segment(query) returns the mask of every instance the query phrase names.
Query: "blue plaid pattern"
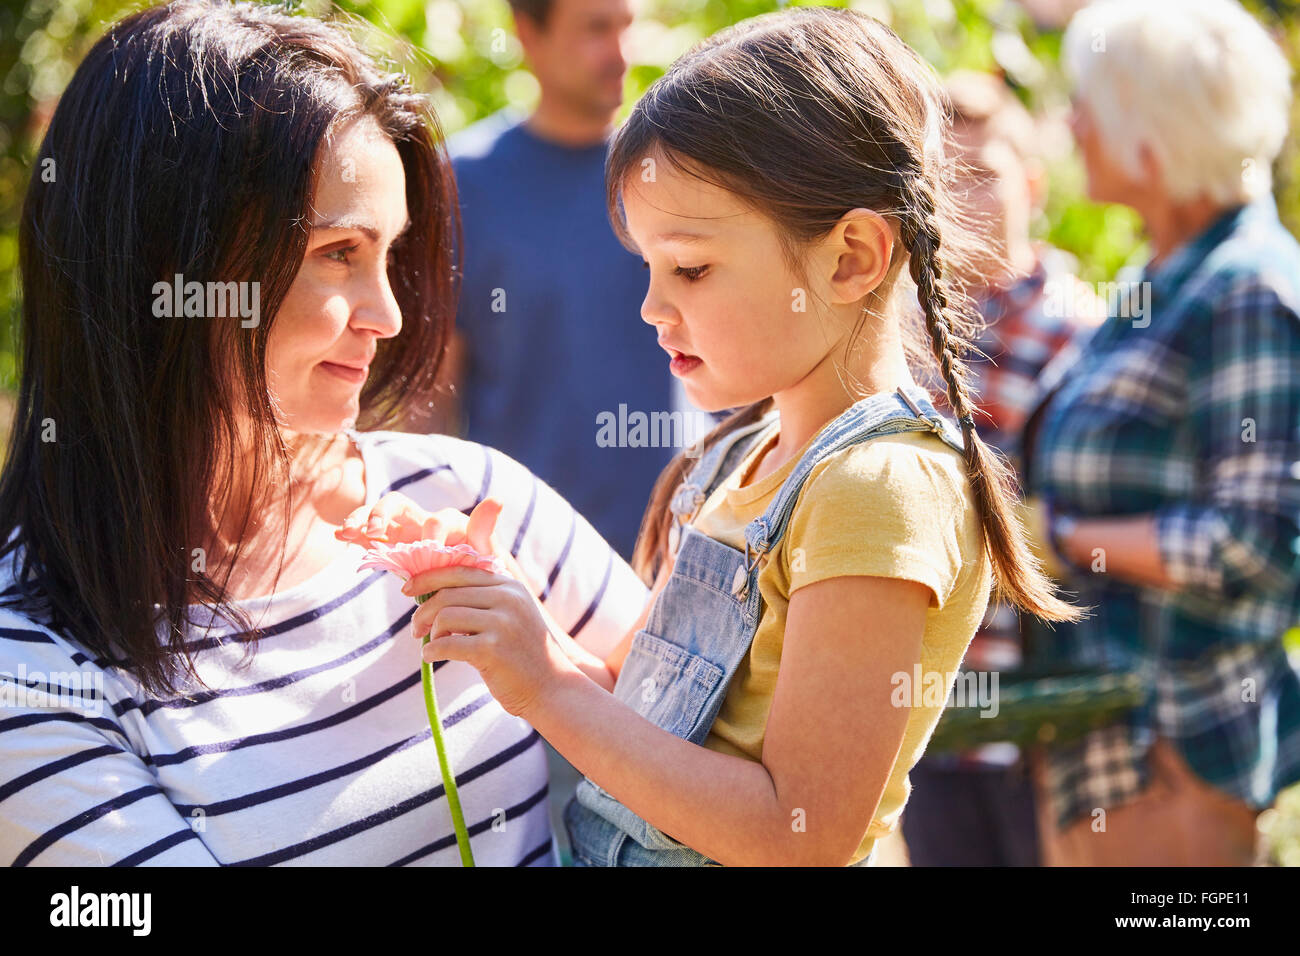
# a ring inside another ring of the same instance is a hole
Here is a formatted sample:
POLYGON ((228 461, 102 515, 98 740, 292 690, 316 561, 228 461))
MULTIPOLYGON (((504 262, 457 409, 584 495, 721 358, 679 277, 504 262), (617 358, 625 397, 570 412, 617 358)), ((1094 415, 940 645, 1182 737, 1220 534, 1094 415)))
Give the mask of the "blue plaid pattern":
POLYGON ((1024 482, 1029 494, 1050 497, 1058 511, 1079 517, 1154 514, 1163 563, 1177 587, 1169 591, 1128 584, 1091 567, 1078 569, 1063 585, 1096 610, 1085 621, 1048 630, 1028 620, 1038 663, 1134 668, 1146 675, 1147 700, 1127 721, 1046 752, 1046 775, 1062 828, 1091 812, 1128 801, 1147 785, 1146 751, 1156 735, 1168 738, 1200 778, 1258 809, 1272 804, 1278 790, 1300 779, 1300 662, 1287 661, 1280 636, 1300 619, 1300 245, 1282 228, 1271 196, 1226 212, 1194 239, 1136 277, 1150 286, 1145 311, 1140 284, 1125 308, 1113 308, 1049 400, 1024 482))

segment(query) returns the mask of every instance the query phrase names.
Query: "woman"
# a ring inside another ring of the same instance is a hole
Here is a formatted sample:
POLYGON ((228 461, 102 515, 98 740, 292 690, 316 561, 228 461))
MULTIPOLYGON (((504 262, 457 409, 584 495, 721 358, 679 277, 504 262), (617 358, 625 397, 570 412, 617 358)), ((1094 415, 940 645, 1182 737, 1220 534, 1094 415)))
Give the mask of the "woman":
POLYGON ((1290 93, 1287 62, 1260 26, 1232 0, 1095 5, 1077 15, 1065 37, 1065 56, 1076 83, 1073 128, 1086 164, 1091 198, 1130 205, 1143 217, 1155 253, 1034 419, 1040 426, 1026 475, 1028 492, 1035 497, 1043 551, 1094 617, 1037 641, 1080 663, 1142 671, 1151 692, 1129 720, 1047 753, 1038 780, 1049 799, 1041 826, 1047 863, 1246 865, 1254 859, 1255 815, 1300 776, 1300 679, 1283 651, 1280 634, 1300 617, 1300 248, 1280 224, 1270 193, 1269 169, 1285 138, 1290 93))
MULTIPOLYGON (((6 706, 0 714, 0 862, 8 864, 455 864, 458 858, 421 694, 418 645, 408 637, 414 605, 392 575, 356 572, 363 545, 384 535, 342 532, 346 517, 398 490, 464 533, 464 513, 490 495, 508 503, 496 526, 544 608, 592 651, 606 652, 639 614, 646 588, 563 499, 505 455, 456 439, 383 430, 428 401, 454 309, 455 192, 435 120, 402 77, 383 73, 337 28, 259 7, 184 1, 124 18, 91 51, 65 91, 39 154, 58 170, 52 183, 32 181, 21 220, 24 358, 13 439, 0 483, 1 665, 6 706)), ((502 711, 469 665, 437 668, 437 696, 477 861, 521 866, 553 862, 544 745, 530 726, 502 711)))

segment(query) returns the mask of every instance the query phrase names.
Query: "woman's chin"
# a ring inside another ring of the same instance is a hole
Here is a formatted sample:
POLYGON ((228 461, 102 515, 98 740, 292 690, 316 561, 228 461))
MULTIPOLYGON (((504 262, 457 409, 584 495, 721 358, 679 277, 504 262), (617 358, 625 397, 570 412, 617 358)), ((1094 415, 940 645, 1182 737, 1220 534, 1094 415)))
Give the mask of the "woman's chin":
POLYGON ((290 417, 283 427, 287 430, 301 435, 333 436, 355 428, 358 411, 353 408, 341 410, 335 415, 321 415, 318 410, 310 416, 290 417))

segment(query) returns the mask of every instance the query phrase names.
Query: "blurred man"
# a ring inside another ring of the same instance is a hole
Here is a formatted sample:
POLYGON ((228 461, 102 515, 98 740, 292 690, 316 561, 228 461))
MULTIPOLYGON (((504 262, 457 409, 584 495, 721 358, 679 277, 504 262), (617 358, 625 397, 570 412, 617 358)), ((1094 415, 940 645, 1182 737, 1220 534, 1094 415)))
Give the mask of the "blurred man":
POLYGON ((666 355, 657 345, 655 333, 639 316, 649 279, 641 259, 621 246, 608 223, 603 165, 628 66, 623 47, 634 15, 628 0, 510 0, 516 28, 528 64, 540 84, 540 102, 529 117, 507 108, 453 136, 449 144, 459 188, 464 228, 464 283, 450 364, 460 400, 460 434, 513 456, 562 493, 624 557, 629 557, 654 480, 675 451, 661 432, 618 428, 601 431, 597 421, 621 422, 674 410, 675 393, 666 355))
MULTIPOLYGON (((1077 350, 1078 344, 1104 317, 1104 305, 1073 275, 1071 258, 1059 250, 1030 241, 1031 221, 1045 199, 1045 175, 1037 154, 1035 122, 1002 80, 988 74, 956 73, 948 80, 947 91, 953 110, 964 209, 990 241, 989 260, 969 263, 965 280, 988 327, 974 343, 988 358, 970 360, 973 388, 983 415, 977 421, 981 438, 1004 453, 1019 471, 1020 440, 1025 421, 1040 397, 1040 374, 1053 358, 1077 350)), ((902 823, 911 865, 1030 866, 1039 864, 1032 786, 1016 746, 996 743, 961 754, 928 754, 910 774, 913 790, 902 823)), ((1017 616, 1007 608, 993 606, 969 648, 962 667, 970 671, 1013 671, 1022 664, 1017 616)))

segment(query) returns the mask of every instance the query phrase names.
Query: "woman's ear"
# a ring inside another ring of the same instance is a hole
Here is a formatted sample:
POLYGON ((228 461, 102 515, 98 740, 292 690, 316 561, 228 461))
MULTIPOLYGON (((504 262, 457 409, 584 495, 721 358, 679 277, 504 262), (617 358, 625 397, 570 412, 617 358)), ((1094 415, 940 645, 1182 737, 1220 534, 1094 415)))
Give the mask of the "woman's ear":
POLYGON ((856 303, 879 286, 889 271, 895 241, 892 227, 880 214, 865 208, 856 208, 844 214, 825 239, 830 274, 827 279, 832 302, 838 304, 856 303))

